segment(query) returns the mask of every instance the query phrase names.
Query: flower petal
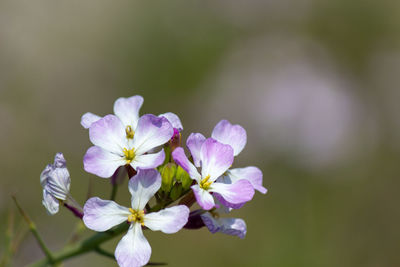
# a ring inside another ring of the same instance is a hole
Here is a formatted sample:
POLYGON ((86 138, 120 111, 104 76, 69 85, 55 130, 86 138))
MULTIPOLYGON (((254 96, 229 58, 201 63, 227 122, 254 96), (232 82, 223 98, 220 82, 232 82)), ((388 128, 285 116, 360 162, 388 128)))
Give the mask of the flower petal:
POLYGON ((200 182, 201 178, 201 177, 196 168, 188 159, 186 156, 184 151, 183 148, 179 147, 172 152, 172 155, 175 162, 183 168, 189 175, 192 179, 197 180, 197 182, 200 182))
POLYGON ((229 121, 225 120, 221 120, 215 127, 212 133, 212 138, 213 138, 224 144, 228 144, 233 148, 234 152, 234 156, 238 155, 243 149, 246 144, 247 140, 247 135, 245 129, 239 125, 232 125, 229 121))
POLYGON ((165 153, 163 149, 162 150, 156 153, 150 154, 137 155, 131 163, 131 165, 135 170, 138 168, 144 169, 148 169, 155 168, 161 165, 164 161, 165 157, 165 153))
POLYGON ((130 213, 128 208, 119 205, 113 201, 109 200, 103 200, 97 197, 93 197, 86 201, 83 209, 84 211, 83 221, 86 226, 90 229, 101 232, 105 231, 127 220, 130 213))
POLYGON ((143 97, 137 95, 127 98, 122 98, 122 97, 117 99, 114 104, 114 114, 118 116, 118 117, 122 122, 124 126, 125 127, 129 125, 135 132, 139 118, 139 111, 143 103, 143 97))
POLYGON ((130 227, 126 235, 121 239, 116 248, 115 253, 115 257, 117 261, 119 266, 124 267, 137 267, 146 265, 150 259, 151 253, 151 248, 146 238, 144 237, 140 223, 133 223, 130 227))
POLYGON ((238 237, 243 239, 245 237, 247 230, 246 224, 245 224, 244 220, 237 218, 220 218, 216 219, 209 213, 205 213, 201 215, 201 219, 202 218, 204 223, 207 227, 211 233, 221 232, 229 235, 238 236, 238 237))
POLYGON ((125 160, 120 156, 109 152, 101 148, 96 146, 91 146, 88 150, 85 155, 83 160, 84 166, 85 171, 99 176, 103 178, 108 178, 112 176, 117 168, 121 166, 125 165, 125 160))
POLYGON ((173 128, 167 119, 163 117, 157 117, 151 114, 143 115, 139 120, 138 125, 136 129, 133 141, 133 146, 135 150, 136 155, 143 154, 156 147, 164 144, 170 140, 173 135, 173 128))
POLYGON ((200 167, 200 153, 202 144, 204 143, 206 139, 202 134, 198 133, 191 133, 186 142, 186 144, 191 153, 194 163, 196 167, 200 167))
POLYGON ((45 186, 46 190, 50 193, 56 198, 62 200, 66 200, 66 198, 69 193, 70 185, 71 181, 70 179, 70 175, 67 168, 63 167, 64 168, 55 168, 51 171, 48 174, 47 178, 47 182, 45 186))
POLYGON ((214 192, 219 194, 224 200, 219 199, 223 205, 235 208, 232 205, 244 203, 249 201, 253 198, 254 194, 254 189, 250 182, 246 180, 240 180, 232 184, 226 184, 217 182, 212 184, 209 190, 210 192, 214 192))
POLYGON ((180 206, 175 206, 161 210, 161 211, 148 214, 145 215, 144 220, 144 225, 154 231, 161 231, 167 234, 171 234, 177 232, 187 223, 190 210, 184 205, 178 205, 180 206))
POLYGON ((215 203, 213 197, 209 192, 205 190, 200 188, 197 184, 192 186, 191 187, 193 191, 197 202, 204 210, 208 210, 212 209, 215 205, 215 203))
POLYGON ((201 162, 202 168, 202 177, 206 177, 206 176, 210 175, 210 180, 214 181, 220 176, 232 165, 234 157, 233 154, 233 149, 228 145, 223 144, 209 137, 203 144, 201 148, 200 155, 201 162))
POLYGON ((267 189, 262 185, 263 180, 263 176, 262 172, 259 168, 252 166, 247 166, 249 167, 230 169, 227 173, 227 175, 225 175, 220 178, 222 182, 230 184, 242 179, 248 180, 256 190, 257 190, 263 194, 267 193, 267 189))
POLYGON ((92 113, 88 112, 81 117, 81 125, 86 129, 90 128, 91 125, 95 122, 101 119, 101 117, 92 113))
POLYGON ((176 129, 180 132, 183 130, 183 127, 181 122, 178 116, 175 114, 171 112, 166 112, 168 113, 160 114, 159 117, 163 117, 165 118, 171 123, 172 127, 176 129))
POLYGON ((46 209, 48 213, 48 214, 52 215, 56 214, 59 210, 59 200, 58 200, 47 191, 48 190, 43 189, 43 198, 42 203, 43 205, 46 209))
POLYGON ((129 181, 128 187, 132 197, 131 201, 131 205, 134 210, 143 210, 145 206, 148 202, 155 194, 161 186, 161 175, 157 170, 153 169, 148 169, 144 170, 139 168, 136 175, 132 177, 129 181))
POLYGON ((123 149, 127 147, 127 140, 126 135, 125 128, 120 119, 113 115, 108 115, 103 118, 95 122, 90 126, 89 131, 89 135, 90 139, 93 144, 113 153, 118 154, 122 154, 123 149))

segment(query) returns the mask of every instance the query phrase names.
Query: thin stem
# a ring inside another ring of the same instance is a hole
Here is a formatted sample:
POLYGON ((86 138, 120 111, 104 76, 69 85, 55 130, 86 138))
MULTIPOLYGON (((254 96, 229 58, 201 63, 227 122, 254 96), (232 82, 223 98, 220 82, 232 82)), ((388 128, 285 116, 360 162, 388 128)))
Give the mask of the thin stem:
POLYGON ((111 253, 105 250, 100 247, 96 247, 95 249, 95 253, 96 252, 101 255, 105 256, 114 260, 115 260, 115 258, 114 254, 111 253))
POLYGON ((118 186, 115 182, 113 185, 112 183, 112 190, 110 198, 110 200, 113 200, 114 201, 116 197, 118 186))
POLYGON ((50 251, 45 244, 38 232, 34 223, 25 212, 19 204, 15 196, 12 196, 13 199, 20 213, 28 224, 30 230, 34 236, 38 243, 41 249, 46 256, 48 262, 53 263, 54 261, 53 255, 52 255, 50 251))

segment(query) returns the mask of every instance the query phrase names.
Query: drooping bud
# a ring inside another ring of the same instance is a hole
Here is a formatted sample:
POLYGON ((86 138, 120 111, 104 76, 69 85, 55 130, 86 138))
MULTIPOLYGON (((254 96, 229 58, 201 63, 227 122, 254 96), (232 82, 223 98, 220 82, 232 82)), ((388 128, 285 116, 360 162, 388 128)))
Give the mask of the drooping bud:
POLYGON ((66 167, 66 162, 62 153, 57 153, 55 157, 54 164, 48 164, 41 174, 40 179, 41 184, 43 188, 43 200, 42 202, 49 214, 53 215, 58 212, 59 208, 59 201, 65 201, 69 195, 70 183, 70 176, 67 168, 66 167))
POLYGON ((202 218, 201 219, 201 214, 205 213, 204 212, 203 210, 197 210, 190 212, 189 216, 188 221, 184 227, 184 228, 189 229, 199 229, 205 226, 205 225, 202 218))

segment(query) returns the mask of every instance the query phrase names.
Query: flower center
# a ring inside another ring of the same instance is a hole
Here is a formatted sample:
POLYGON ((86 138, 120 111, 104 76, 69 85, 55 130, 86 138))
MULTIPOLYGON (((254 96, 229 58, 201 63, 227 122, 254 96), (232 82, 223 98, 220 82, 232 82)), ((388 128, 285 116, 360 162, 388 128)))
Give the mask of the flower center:
POLYGON ((135 132, 133 131, 131 126, 129 125, 128 125, 125 130, 126 130, 126 137, 129 139, 133 139, 134 137, 135 132))
POLYGON ((130 213, 131 213, 128 217, 128 222, 130 223, 135 222, 140 223, 143 227, 144 223, 144 211, 142 210, 134 210, 131 208, 129 208, 130 213))
POLYGON ((208 175, 203 179, 201 180, 199 185, 200 187, 201 188, 205 190, 208 190, 213 182, 208 180, 210 179, 210 175, 208 175))
POLYGON ((127 148, 124 148, 123 151, 127 164, 130 164, 135 157, 135 153, 133 148, 128 150, 127 148))

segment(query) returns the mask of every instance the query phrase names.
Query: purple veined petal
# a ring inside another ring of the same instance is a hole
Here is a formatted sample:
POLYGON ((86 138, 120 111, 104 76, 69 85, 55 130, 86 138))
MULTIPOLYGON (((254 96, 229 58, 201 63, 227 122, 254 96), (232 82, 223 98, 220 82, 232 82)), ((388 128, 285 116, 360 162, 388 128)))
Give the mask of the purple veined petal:
POLYGON ((45 187, 49 193, 50 193, 56 198, 62 200, 66 200, 68 193, 69 195, 70 184, 71 182, 70 175, 67 168, 63 167, 61 168, 55 168, 48 173, 47 180, 45 187))
POLYGON ((211 233, 213 233, 213 234, 219 231, 220 230, 220 226, 218 223, 210 213, 207 212, 200 215, 204 223, 211 233))
POLYGON ((200 155, 201 147, 205 141, 206 139, 202 134, 198 133, 191 133, 186 142, 186 144, 192 156, 194 163, 196 167, 200 167, 200 160, 201 162, 200 155))
POLYGON ((128 217, 130 214, 129 209, 118 204, 113 201, 109 200, 103 200, 97 197, 93 197, 86 201, 83 209, 84 211, 83 221, 87 228, 95 231, 102 232, 108 230, 113 227, 120 224, 125 221, 127 221, 128 217))
POLYGON ((190 162, 186 156, 184 151, 183 148, 179 147, 172 152, 173 160, 180 166, 188 173, 191 178, 195 180, 199 183, 201 180, 201 176, 198 172, 195 166, 190 162))
POLYGON ((245 237, 247 230, 246 224, 243 219, 237 218, 217 218, 218 222, 221 227, 220 226, 219 232, 230 235, 235 236, 237 236, 242 239, 245 237))
POLYGON ((204 210, 208 210, 212 209, 215 205, 215 203, 213 197, 209 192, 205 190, 200 188, 197 184, 192 186, 191 187, 193 191, 197 202, 204 210))
POLYGON ((58 200, 54 197, 45 189, 43 189, 43 198, 42 203, 43 205, 46 209, 48 214, 52 215, 56 214, 59 210, 59 200, 58 200))
POLYGON ((129 190, 132 196, 131 205, 134 210, 143 210, 145 206, 148 202, 155 194, 161 186, 161 175, 157 170, 153 169, 138 169, 137 174, 130 179, 128 185, 129 190))
POLYGON ((214 192, 219 194, 223 199, 221 203, 229 207, 234 207, 230 205, 232 205, 244 203, 249 201, 253 198, 254 194, 254 189, 250 182, 246 180, 240 180, 232 184, 226 184, 217 182, 212 184, 209 190, 210 192, 214 192))
POLYGON ((214 193, 214 195, 215 199, 222 203, 222 207, 224 207, 229 210, 235 209, 239 209, 243 207, 246 203, 247 202, 242 203, 234 204, 226 201, 220 194, 216 193, 214 193))
POLYGON ((96 146, 91 146, 88 150, 85 155, 83 160, 84 166, 85 171, 96 175, 103 178, 108 178, 112 176, 115 171, 119 166, 123 166, 126 162, 123 157, 116 154, 111 153, 101 148, 96 146))
POLYGON ((267 189, 262 185, 263 181, 263 176, 262 172, 259 168, 252 166, 247 166, 249 167, 230 169, 227 173, 227 175, 222 177, 222 180, 226 183, 233 183, 239 180, 243 179, 247 180, 251 183, 254 188, 263 194, 267 194, 267 189))
POLYGON ((135 150, 136 155, 140 155, 145 153, 154 148, 164 144, 170 140, 173 135, 173 128, 167 119, 163 117, 157 117, 151 114, 146 114, 141 117, 138 122, 133 141, 133 146, 135 150))
POLYGON ((221 143, 230 145, 234 151, 234 156, 238 155, 243 149, 246 144, 247 140, 247 135, 245 129, 239 125, 232 125, 229 121, 225 120, 221 120, 215 127, 212 133, 212 137, 221 143))
POLYGON ((40 182, 43 187, 46 185, 48 177, 48 175, 54 168, 55 167, 51 164, 48 164, 42 172, 40 176, 40 182))
POLYGON ((137 155, 131 163, 130 163, 132 167, 136 170, 137 168, 146 169, 150 169, 155 168, 161 165, 164 161, 165 157, 165 153, 163 149, 162 150, 156 153, 151 154, 147 154, 137 155))
POLYGON ((95 122, 90 126, 89 131, 89 135, 90 139, 93 144, 113 153, 118 154, 122 154, 123 149, 128 147, 128 141, 126 137, 125 127, 124 126, 119 118, 113 115, 108 115, 95 122))
POLYGON ((101 119, 101 117, 92 113, 88 112, 81 117, 81 124, 85 129, 89 129, 92 124, 97 121, 101 119))
POLYGON ((233 154, 233 149, 228 145, 223 144, 209 137, 203 144, 201 148, 200 155, 201 162, 202 168, 202 177, 206 177, 210 174, 210 181, 214 181, 226 171, 232 165, 234 157, 233 154))
POLYGON ((137 267, 146 265, 150 259, 151 253, 151 248, 146 238, 144 237, 140 223, 133 223, 130 227, 126 235, 121 239, 116 248, 115 253, 115 257, 120 267, 137 267))
POLYGON ((183 130, 183 127, 181 122, 178 116, 175 114, 171 112, 166 112, 168 113, 160 114, 159 117, 163 117, 165 118, 171 123, 172 127, 176 129, 180 132, 183 130))
POLYGON ((114 104, 114 113, 122 122, 125 127, 129 125, 135 131, 136 128, 138 123, 139 117, 139 111, 142 105, 144 100, 142 96, 137 95, 127 98, 122 98, 122 97, 117 99, 114 104))
POLYGON ((183 226, 187 223, 190 210, 184 205, 178 205, 180 206, 175 206, 161 210, 161 211, 148 214, 145 215, 144 220, 144 225, 154 231, 162 231, 163 233, 170 234, 178 232, 183 226))

